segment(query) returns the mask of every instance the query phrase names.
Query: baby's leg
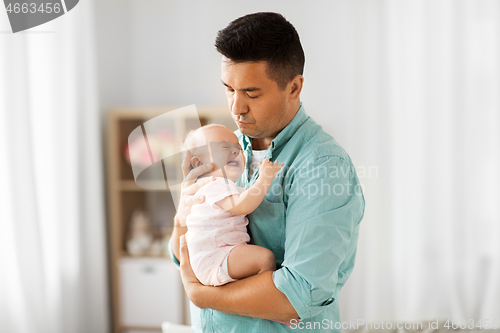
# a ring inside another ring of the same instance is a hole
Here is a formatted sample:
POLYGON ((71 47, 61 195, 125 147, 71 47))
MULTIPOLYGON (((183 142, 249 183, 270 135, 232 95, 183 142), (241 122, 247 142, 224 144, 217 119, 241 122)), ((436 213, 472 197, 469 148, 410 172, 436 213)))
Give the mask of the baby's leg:
POLYGON ((242 279, 266 271, 274 271, 276 268, 275 258, 272 252, 266 248, 254 245, 245 244, 241 244, 231 250, 227 259, 229 276, 234 279, 242 279))

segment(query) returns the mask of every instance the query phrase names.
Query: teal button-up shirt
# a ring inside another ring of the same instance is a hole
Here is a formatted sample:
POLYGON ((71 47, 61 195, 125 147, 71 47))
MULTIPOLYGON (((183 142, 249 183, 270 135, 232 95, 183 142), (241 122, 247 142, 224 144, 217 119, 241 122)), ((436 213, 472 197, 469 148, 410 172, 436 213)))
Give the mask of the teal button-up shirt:
MULTIPOLYGON (((338 332, 342 331, 339 310, 340 290, 353 270, 360 222, 363 216, 365 204, 362 190, 351 159, 341 146, 311 118, 307 115, 302 105, 293 119, 273 140, 265 158, 285 164, 279 171, 263 201, 257 209, 249 215, 249 231, 253 244, 268 248, 274 253, 278 268, 273 274, 273 280, 277 289, 284 293, 301 318, 292 323, 292 329, 282 324, 267 320, 228 314, 213 310, 192 308, 193 331, 234 333, 249 332, 338 332)), ((236 185, 250 187, 258 177, 258 170, 248 179, 252 155, 251 138, 236 131, 246 159, 246 170, 236 185)))

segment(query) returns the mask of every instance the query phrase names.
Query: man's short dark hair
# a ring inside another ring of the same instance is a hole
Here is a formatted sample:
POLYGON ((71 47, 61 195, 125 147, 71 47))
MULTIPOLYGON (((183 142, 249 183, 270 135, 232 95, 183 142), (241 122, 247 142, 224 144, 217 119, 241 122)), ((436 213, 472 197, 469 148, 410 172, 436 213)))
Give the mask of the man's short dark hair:
POLYGON ((298 74, 303 74, 305 58, 298 34, 293 25, 284 18, 281 14, 269 12, 260 12, 241 17, 233 21, 225 28, 219 31, 216 39, 215 46, 218 52, 235 63, 248 62, 266 61, 267 65, 268 77, 272 80, 276 81, 280 89, 284 90, 291 79, 298 74))

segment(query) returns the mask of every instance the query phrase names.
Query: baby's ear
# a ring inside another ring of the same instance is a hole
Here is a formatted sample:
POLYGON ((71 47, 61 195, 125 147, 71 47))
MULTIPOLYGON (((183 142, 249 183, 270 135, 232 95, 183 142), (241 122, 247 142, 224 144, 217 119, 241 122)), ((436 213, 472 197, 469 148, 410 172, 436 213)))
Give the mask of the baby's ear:
POLYGON ((202 165, 203 164, 201 160, 200 160, 198 156, 197 158, 196 156, 191 159, 191 164, 193 168, 196 168, 202 165))

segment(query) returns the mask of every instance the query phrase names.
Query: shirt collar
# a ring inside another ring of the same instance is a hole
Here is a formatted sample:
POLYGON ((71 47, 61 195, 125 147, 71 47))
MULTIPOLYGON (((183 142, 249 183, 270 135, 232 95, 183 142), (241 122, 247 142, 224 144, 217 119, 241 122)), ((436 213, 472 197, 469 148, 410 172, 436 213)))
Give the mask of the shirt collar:
MULTIPOLYGON (((285 144, 293 135, 297 130, 309 117, 306 113, 304 108, 301 103, 299 109, 292 120, 284 127, 272 141, 269 150, 273 151, 278 148, 285 144)), ((251 138, 245 135, 242 135, 243 149, 244 151, 251 150, 251 138)))

